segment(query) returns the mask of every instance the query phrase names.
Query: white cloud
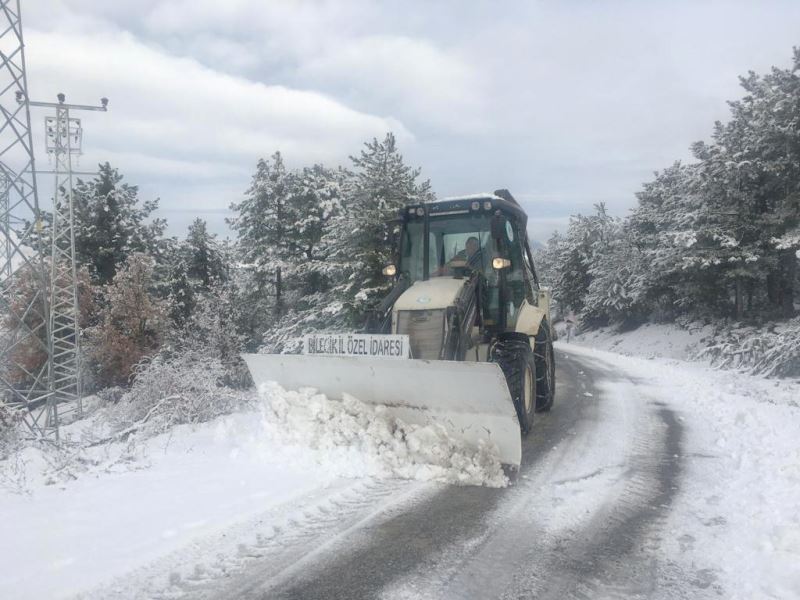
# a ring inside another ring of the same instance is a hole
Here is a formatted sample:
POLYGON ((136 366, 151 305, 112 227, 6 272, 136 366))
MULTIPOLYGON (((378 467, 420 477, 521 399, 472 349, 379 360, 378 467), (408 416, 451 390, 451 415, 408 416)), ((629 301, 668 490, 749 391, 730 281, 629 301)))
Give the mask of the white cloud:
POLYGON ((486 132, 480 113, 487 93, 486 85, 471 65, 451 52, 446 52, 429 41, 405 37, 375 35, 350 40, 329 48, 327 52, 308 60, 297 70, 300 80, 354 91, 350 96, 362 98, 363 104, 387 106, 392 112, 436 128, 444 128, 459 132, 486 132))
MULTIPOLYGON (((26 37, 31 98, 50 99, 63 90, 70 102, 97 103, 102 95, 110 99, 108 114, 79 114, 84 123, 87 154, 82 161, 85 166, 114 156, 145 178, 164 178, 166 170, 173 169, 171 186, 192 187, 202 196, 199 181, 216 164, 219 177, 229 176, 244 190, 256 160, 280 148, 291 166, 320 161, 337 164, 346 161, 347 156, 357 150, 363 141, 393 130, 401 141, 410 141, 413 135, 397 120, 355 110, 322 93, 260 83, 209 69, 190 58, 178 58, 143 44, 128 33, 107 31, 77 36, 28 29, 26 37)), ((170 205, 170 189, 164 189, 165 205, 170 205)), ((42 133, 34 126, 37 137, 42 133)))
POLYGON ((194 154, 227 155, 252 158, 288 143, 303 154, 303 159, 320 160, 341 157, 366 138, 394 129, 402 140, 411 134, 397 121, 354 110, 320 93, 268 85, 213 71, 188 58, 176 58, 141 44, 128 34, 102 34, 77 38, 57 33, 28 32, 28 61, 34 95, 41 96, 45 93, 40 82, 46 81, 51 95, 57 90, 79 89, 83 100, 104 95, 111 99, 106 139, 123 147, 138 146, 144 150, 167 151, 171 150, 194 154))

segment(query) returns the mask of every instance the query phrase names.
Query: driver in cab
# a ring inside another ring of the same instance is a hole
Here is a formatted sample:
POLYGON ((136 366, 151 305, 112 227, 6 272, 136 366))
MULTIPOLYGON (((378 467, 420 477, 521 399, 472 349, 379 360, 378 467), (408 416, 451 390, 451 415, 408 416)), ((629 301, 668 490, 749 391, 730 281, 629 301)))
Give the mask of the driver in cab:
POLYGON ((461 268, 466 267, 474 271, 481 272, 483 269, 483 257, 479 239, 474 236, 470 236, 465 243, 465 249, 460 251, 454 256, 444 265, 440 266, 435 273, 437 276, 452 275, 455 268, 461 268))

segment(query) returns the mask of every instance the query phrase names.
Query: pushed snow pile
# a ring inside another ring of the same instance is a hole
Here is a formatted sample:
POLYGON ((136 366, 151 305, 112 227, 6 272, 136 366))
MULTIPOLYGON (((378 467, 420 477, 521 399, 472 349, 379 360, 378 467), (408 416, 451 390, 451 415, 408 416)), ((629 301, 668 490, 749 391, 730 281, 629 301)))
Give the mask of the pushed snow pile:
POLYGON ((452 438, 442 426, 435 424, 421 426, 405 423, 389 414, 384 407, 369 405, 347 394, 342 401, 330 399, 310 388, 294 392, 285 390, 276 384, 266 384, 260 389, 264 427, 270 437, 277 443, 309 447, 319 452, 320 460, 352 465, 355 471, 343 475, 391 477, 465 485, 506 486, 508 481, 502 470, 496 446, 485 442, 476 448, 452 438))

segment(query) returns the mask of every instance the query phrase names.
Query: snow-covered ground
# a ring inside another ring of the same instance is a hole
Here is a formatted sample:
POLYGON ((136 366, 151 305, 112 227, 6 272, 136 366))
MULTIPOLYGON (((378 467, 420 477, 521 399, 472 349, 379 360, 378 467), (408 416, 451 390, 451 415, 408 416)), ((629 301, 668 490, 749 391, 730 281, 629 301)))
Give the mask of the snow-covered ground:
MULTIPOLYGON (((634 380, 637 397, 655 399, 677 412, 686 434, 682 450, 683 475, 680 490, 667 519, 661 551, 665 561, 689 563, 708 578, 706 585, 718 584, 725 598, 746 600, 756 598, 800 598, 800 425, 800 382, 764 379, 727 371, 713 370, 700 364, 662 358, 636 358, 591 348, 559 344, 574 355, 596 358, 614 367, 627 378, 599 382, 603 394, 613 398, 623 396, 634 380)), ((646 336, 621 336, 611 344, 645 357, 651 332, 646 336)), ((686 339, 677 340, 666 334, 666 351, 678 351, 686 339)))
POLYGON ((240 558, 242 541, 266 540, 311 520, 349 498, 369 496, 376 480, 395 479, 501 486, 507 483, 499 464, 489 452, 475 452, 459 446, 433 427, 397 428, 397 424, 354 399, 336 403, 309 390, 289 393, 276 387, 263 389, 259 411, 230 415, 197 427, 181 426, 152 439, 90 446, 90 441, 103 431, 102 412, 64 428, 63 434, 74 442, 63 453, 29 448, 3 465, 0 477, 0 558, 5 566, 0 574, 0 598, 62 598, 85 592, 89 597, 144 597, 194 576, 223 571, 240 558), (239 526, 238 535, 231 535, 226 548, 226 532, 239 526))
MULTIPOLYGON (((463 449, 437 431, 426 428, 399 431, 378 412, 354 399, 336 403, 309 391, 293 393, 270 387, 262 391, 259 410, 227 416, 197 427, 181 426, 159 437, 91 446, 86 442, 103 434, 101 411, 64 429, 75 443, 59 453, 29 449, 0 468, 0 561, 0 598, 85 598, 178 597, 193 585, 201 586, 240 568, 248 559, 274 551, 279 560, 296 561, 321 544, 322 532, 355 526, 396 504, 442 488, 432 482, 503 486, 507 482, 490 454, 463 449), (305 536, 296 554, 286 554, 285 547, 305 536)), ((717 589, 724 598, 799 598, 800 590, 800 384, 714 370, 702 364, 651 356, 679 352, 690 340, 677 340, 666 331, 647 330, 612 343, 631 357, 580 345, 559 343, 561 349, 577 358, 596 359, 609 374, 581 393, 588 398, 601 393, 607 422, 581 432, 590 448, 602 443, 607 454, 591 454, 601 467, 615 448, 614 430, 621 436, 637 421, 620 419, 627 429, 615 430, 608 411, 642 401, 669 409, 682 424, 679 488, 656 532, 663 565, 678 564, 698 575, 697 589, 717 589)), ((560 527, 578 531, 597 497, 598 484, 615 485, 625 469, 603 467, 598 476, 568 478, 571 471, 583 473, 585 465, 577 457, 574 465, 558 465, 556 479, 572 481, 539 491, 560 501, 549 503, 547 526, 557 533, 560 527), (570 501, 563 497, 564 485, 570 485, 570 501)), ((509 502, 518 502, 525 483, 505 492, 509 502)), ((552 460, 563 461, 564 455, 554 451, 552 460)))
MULTIPOLYGON (((573 345, 585 346, 629 356, 648 358, 671 358, 685 360, 691 360, 704 346, 704 342, 711 338, 713 331, 711 326, 694 325, 686 328, 671 324, 654 324, 646 323, 634 330, 622 333, 611 327, 585 331, 573 337, 571 341, 573 345)), ((566 334, 560 333, 560 340, 566 340, 566 334)))

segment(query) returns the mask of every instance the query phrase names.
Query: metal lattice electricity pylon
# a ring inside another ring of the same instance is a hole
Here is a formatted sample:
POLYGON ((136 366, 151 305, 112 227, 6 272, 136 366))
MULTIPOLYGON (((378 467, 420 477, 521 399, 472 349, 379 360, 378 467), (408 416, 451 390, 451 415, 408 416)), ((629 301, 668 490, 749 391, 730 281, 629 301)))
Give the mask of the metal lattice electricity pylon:
POLYGON ((54 400, 51 390, 51 344, 45 245, 42 239, 42 222, 38 201, 29 107, 22 99, 27 98, 27 83, 22 24, 19 0, 0 0, 0 134, 0 173, 6 189, 0 219, 0 335, 0 401, 13 411, 21 414, 26 425, 34 435, 43 436, 52 430, 52 412, 54 400))
POLYGON ((70 110, 107 111, 107 100, 103 98, 100 106, 66 104, 64 94, 58 94, 58 103, 27 101, 28 106, 55 108, 55 117, 45 117, 45 135, 47 152, 54 157, 55 169, 51 239, 49 306, 49 329, 51 337, 51 388, 53 400, 50 404, 50 426, 54 428, 57 436, 59 419, 67 412, 77 412, 78 417, 82 414, 81 358, 80 335, 80 312, 78 298, 78 283, 75 244, 72 157, 82 153, 82 127, 79 119, 70 117, 70 110))
POLYGON ((19 0, 0 0, 4 28, 0 34, 0 111, 4 120, 0 124, 0 176, 8 192, 0 197, 0 283, 0 403, 19 413, 32 433, 38 437, 59 437, 59 410, 82 412, 81 363, 77 270, 75 251, 72 156, 81 152, 82 131, 80 121, 69 117, 70 110, 106 110, 108 100, 102 99, 101 106, 67 105, 63 94, 59 94, 57 103, 30 101, 28 96, 22 25, 19 0), (55 109, 55 116, 44 119, 47 150, 55 158, 55 184, 48 245, 43 241, 44 221, 39 208, 29 110, 33 106, 55 109))

